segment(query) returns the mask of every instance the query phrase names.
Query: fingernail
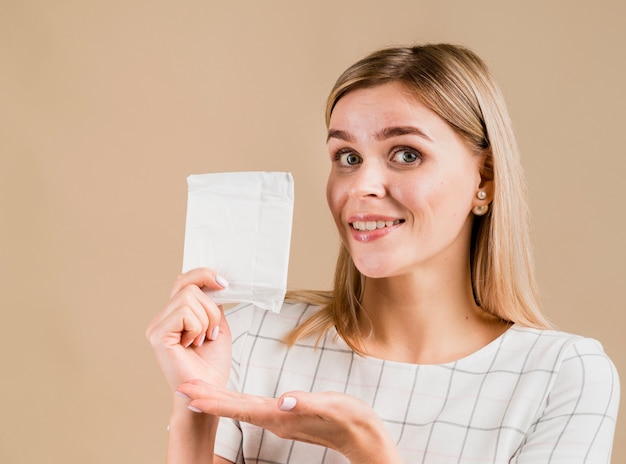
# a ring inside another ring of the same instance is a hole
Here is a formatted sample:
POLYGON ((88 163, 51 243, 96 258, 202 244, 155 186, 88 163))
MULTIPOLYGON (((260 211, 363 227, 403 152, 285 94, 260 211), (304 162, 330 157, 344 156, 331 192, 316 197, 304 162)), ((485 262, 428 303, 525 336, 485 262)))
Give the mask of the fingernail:
POLYGON ((279 409, 283 411, 287 411, 291 410, 295 407, 297 402, 296 398, 287 396, 288 397, 284 397, 279 409))
POLYGON ((199 346, 199 347, 203 345, 204 341, 205 341, 206 335, 205 333, 201 333, 203 334, 201 335, 197 345, 199 346))
POLYGON ((210 340, 214 341, 218 338, 219 334, 219 326, 217 326, 212 329, 209 339, 210 337, 210 340))
POLYGON ((200 409, 189 404, 188 409, 195 413, 202 413, 204 412, 200 409))
POLYGON ((219 275, 216 275, 215 280, 218 284, 224 288, 226 288, 229 286, 229 282, 226 279, 219 275))
POLYGON ((184 393, 177 390, 175 391, 175 395, 181 398, 189 400, 191 398, 185 394, 184 393))

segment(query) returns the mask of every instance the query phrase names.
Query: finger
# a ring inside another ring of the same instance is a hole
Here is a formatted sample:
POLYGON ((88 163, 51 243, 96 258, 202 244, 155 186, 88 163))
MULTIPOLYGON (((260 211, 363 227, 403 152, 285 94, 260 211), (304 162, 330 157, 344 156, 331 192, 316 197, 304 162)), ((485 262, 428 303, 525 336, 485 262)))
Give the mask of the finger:
POLYGON ((202 323, 203 327, 202 331, 193 342, 200 347, 206 339, 211 340, 216 340, 219 334, 223 316, 223 311, 221 306, 216 305, 214 301, 195 285, 186 288, 183 296, 181 296, 192 309, 202 323))
POLYGON ((334 393, 328 392, 322 392, 314 394, 311 398, 312 394, 300 391, 294 391, 285 393, 278 398, 278 406, 281 411, 289 411, 303 415, 317 416, 321 418, 325 416, 328 411, 333 409, 337 406, 336 401, 333 405, 332 397, 334 393))
POLYGON ((164 332, 170 332, 176 330, 182 330, 181 322, 183 317, 188 317, 187 313, 191 311, 197 316, 206 329, 208 325, 209 317, 202 304, 198 299, 198 294, 204 294, 196 287, 197 292, 190 286, 170 300, 164 310, 154 317, 149 326, 147 332, 148 338, 152 338, 156 334, 158 336, 164 332))
POLYGON ((179 305, 186 310, 191 311, 197 320, 197 324, 189 320, 189 329, 185 330, 181 335, 181 343, 186 347, 192 345, 201 346, 206 338, 206 332, 210 323, 210 312, 205 308, 206 304, 199 297, 198 293, 203 293, 196 287, 189 287, 181 298, 183 300, 179 305))
MULTIPOLYGON (((184 319, 184 328, 181 334, 181 342, 186 348, 193 344, 199 347, 203 345, 206 340, 216 341, 220 333, 225 333, 229 331, 228 325, 223 313, 223 308, 217 305, 211 300, 201 303, 196 300, 192 300, 189 306, 184 307, 184 311, 192 311, 194 318, 191 317, 184 319)), ((186 312, 182 314, 187 316, 186 312)))
POLYGON ((273 398, 264 398, 231 391, 221 387, 212 386, 201 381, 194 381, 181 385, 176 391, 190 398, 189 408, 193 411, 200 411, 204 413, 224 417, 255 424, 268 424, 275 421, 277 409, 277 400, 273 398))
POLYGON ((202 334, 206 327, 198 317, 192 308, 188 306, 181 306, 176 312, 172 312, 168 314, 153 327, 149 330, 149 340, 154 347, 162 345, 167 346, 173 346, 179 344, 188 347, 198 336, 202 334))
POLYGON ((180 343, 187 348, 193 344, 197 339, 197 344, 204 342, 201 338, 205 332, 205 325, 196 312, 190 307, 188 306, 184 308, 181 331, 180 334, 180 343))
POLYGON ((188 285, 170 301, 161 315, 155 322, 155 324, 160 324, 174 314, 180 311, 192 310, 202 324, 202 330, 198 332, 194 341, 197 346, 201 346, 205 339, 215 340, 219 332, 218 326, 220 325, 222 318, 222 311, 208 295, 195 285, 188 285))
POLYGON ((228 283, 226 279, 219 275, 213 270, 206 268, 196 268, 184 273, 179 274, 176 278, 170 294, 170 298, 179 293, 181 290, 189 285, 194 285, 202 289, 203 288, 214 290, 220 290, 228 287, 228 283))
POLYGON ((294 409, 296 407, 297 403, 297 398, 293 396, 282 396, 279 401, 279 409, 282 411, 290 411, 294 409))
POLYGON ((283 411, 293 411, 301 414, 322 415, 319 413, 331 409, 336 405, 331 404, 331 396, 330 392, 316 393, 314 401, 308 398, 311 394, 300 391, 294 391, 285 393, 278 398, 278 408, 283 411))
POLYGON ((363 408, 370 408, 363 401, 348 395, 336 392, 328 392, 310 393, 299 391, 293 391, 282 394, 278 401, 278 407, 283 411, 290 411, 303 415, 316 416, 327 419, 336 418, 340 418, 349 414, 353 411, 363 411, 363 408))

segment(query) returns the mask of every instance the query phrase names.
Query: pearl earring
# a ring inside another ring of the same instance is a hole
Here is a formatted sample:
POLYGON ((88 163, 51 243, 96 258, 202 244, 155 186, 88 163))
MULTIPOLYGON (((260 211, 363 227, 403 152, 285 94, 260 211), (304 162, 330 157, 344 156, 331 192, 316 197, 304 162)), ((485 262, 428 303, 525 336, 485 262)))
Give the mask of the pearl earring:
POLYGON ((481 200, 482 200, 486 199, 487 195, 488 194, 484 191, 481 190, 477 192, 477 198, 481 200))
POLYGON ((477 216, 482 216, 486 214, 489 208, 489 205, 485 204, 486 205, 480 205, 476 206, 472 209, 473 213, 477 216))

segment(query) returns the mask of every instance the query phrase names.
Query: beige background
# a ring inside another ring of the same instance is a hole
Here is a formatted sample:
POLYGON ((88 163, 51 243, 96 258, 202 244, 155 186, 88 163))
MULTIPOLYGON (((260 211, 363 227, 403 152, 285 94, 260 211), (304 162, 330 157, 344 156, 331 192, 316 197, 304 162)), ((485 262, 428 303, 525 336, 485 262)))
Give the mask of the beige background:
MULTIPOLYGON (((624 148, 626 59, 626 8, 620 0, 587 2, 421 1, 317 0, 313 2, 104 0, 0 1, 0 292, 1 300, 0 463, 146 463, 163 461, 169 405, 168 391, 143 335, 146 324, 165 302, 171 282, 181 265, 187 174, 231 170, 290 170, 296 179, 296 207, 290 275, 290 287, 329 287, 338 242, 323 198, 327 166, 322 117, 325 96, 340 71, 373 48, 399 43, 446 41, 467 44, 486 59, 504 87, 523 150, 531 196, 539 276, 549 315, 560 328, 600 339, 622 373, 626 377, 624 341, 626 152, 624 148)), ((619 424, 613 463, 626 462, 624 413, 619 424)))

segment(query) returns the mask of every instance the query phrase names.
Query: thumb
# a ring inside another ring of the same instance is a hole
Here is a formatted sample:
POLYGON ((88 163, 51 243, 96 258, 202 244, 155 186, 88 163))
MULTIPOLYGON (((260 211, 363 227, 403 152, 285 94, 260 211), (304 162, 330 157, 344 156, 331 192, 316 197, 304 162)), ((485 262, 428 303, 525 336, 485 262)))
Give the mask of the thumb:
POLYGON ((296 407, 297 403, 297 399, 293 396, 283 395, 280 399, 278 405, 279 403, 279 409, 282 411, 290 411, 294 409, 296 407))
POLYGON ((313 393, 301 391, 284 392, 278 399, 278 406, 281 411, 296 411, 301 414, 318 414, 326 408, 327 406, 328 399, 331 394, 330 392, 317 393, 313 393))

